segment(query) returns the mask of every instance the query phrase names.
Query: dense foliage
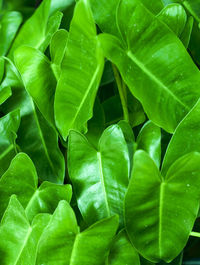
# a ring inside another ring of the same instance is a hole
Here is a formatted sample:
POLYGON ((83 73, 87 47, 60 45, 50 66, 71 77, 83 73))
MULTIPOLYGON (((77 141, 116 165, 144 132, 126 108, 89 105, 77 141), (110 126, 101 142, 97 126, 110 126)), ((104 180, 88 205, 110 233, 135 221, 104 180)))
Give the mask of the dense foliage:
POLYGON ((200 31, 200 0, 78 0, 45 0, 41 1, 15 0, 0 0, 0 219, 0 265, 163 265, 167 263, 174 265, 187 264, 187 260, 199 257, 200 224, 199 220, 200 196, 200 31))

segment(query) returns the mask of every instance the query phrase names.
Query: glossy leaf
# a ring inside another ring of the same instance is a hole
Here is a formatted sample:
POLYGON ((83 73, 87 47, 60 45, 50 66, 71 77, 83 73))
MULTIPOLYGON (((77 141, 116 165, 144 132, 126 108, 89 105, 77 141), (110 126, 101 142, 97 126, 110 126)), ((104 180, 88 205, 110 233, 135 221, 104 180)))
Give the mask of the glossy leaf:
POLYGON ((50 14, 55 13, 53 12, 60 10, 58 11, 63 11, 73 4, 74 2, 74 0, 51 0, 51 3, 50 14))
POLYGON ((179 38, 183 31, 187 21, 187 15, 184 8, 179 4, 175 4, 177 3, 169 5, 168 5, 159 13, 157 17, 167 25, 179 38))
POLYGON ((172 137, 165 154, 162 166, 162 173, 165 174, 174 161, 178 159, 180 157, 190 152, 196 151, 200 151, 200 147, 198 143, 200 142, 200 137, 199 133, 200 127, 200 99, 195 106, 181 122, 176 129, 173 136, 172 137))
POLYGON ((38 179, 36 170, 32 162, 28 156, 23 153, 19 153, 12 161, 7 171, 3 175, 0 180, 0 216, 1 218, 4 212, 7 207, 9 199, 12 194, 16 194, 20 202, 25 209, 28 218, 31 222, 34 216, 38 213, 53 213, 59 201, 64 199, 70 202, 71 196, 71 187, 68 185, 62 185, 64 186, 53 184, 54 183, 43 182, 41 186, 37 190, 38 183, 38 179))
POLYGON ((50 47, 50 51, 52 63, 51 66, 55 75, 58 81, 61 73, 61 64, 64 56, 68 38, 68 33, 66 30, 62 29, 60 29, 54 34, 51 40, 50 47))
POLYGON ((159 168, 160 167, 161 155, 161 132, 160 128, 150 121, 147 121, 140 131, 138 136, 137 139, 137 149, 141 149, 147 152, 154 161, 158 167, 159 168))
POLYGON ((5 213, 1 222, 0 229, 0 235, 1 239, 0 244, 1 265, 13 264, 17 265, 21 264, 25 264, 34 265, 35 263, 37 249, 37 245, 40 237, 44 229, 49 222, 50 216, 45 214, 37 215, 30 226, 23 208, 17 199, 15 195, 12 195, 8 207, 5 213))
POLYGON ((63 183, 65 171, 65 167, 64 160, 63 156, 58 146, 58 135, 54 128, 45 120, 36 106, 30 97, 27 93, 23 85, 22 81, 16 68, 10 60, 9 62, 10 66, 8 72, 7 70, 6 75, 2 85, 12 87, 12 95, 1 107, 3 113, 7 113, 7 112, 12 110, 18 108, 20 109, 21 121, 20 127, 18 133, 18 138, 17 142, 20 147, 20 151, 27 153, 33 161, 37 169, 38 174, 40 180, 44 180, 51 181, 55 183, 63 183))
POLYGON ((96 36, 96 27, 87 1, 82 0, 77 3, 71 24, 68 38, 66 50, 62 65, 62 71, 55 94, 55 116, 56 124, 65 141, 71 129, 75 129, 83 132, 87 132, 87 122, 92 116, 92 110, 93 106, 103 70, 103 58, 96 36))
POLYGON ((200 177, 199 173, 200 167, 200 154, 195 152, 187 154, 175 161, 169 169, 164 179, 155 164, 148 154, 143 151, 136 151, 134 158, 132 176, 125 200, 125 217, 126 229, 130 238, 132 243, 141 254, 141 255, 153 262, 158 262, 162 260, 166 262, 172 261, 182 250, 186 244, 190 233, 193 227, 199 209, 200 187, 200 177))
MULTIPOLYGON (((121 38, 122 36, 120 31, 118 22, 116 18, 117 18, 117 14, 119 6, 121 0, 109 0, 111 1, 103 0, 98 0, 100 1, 93 0, 89 0, 94 17, 96 22, 100 28, 102 32, 113 34, 121 38)), ((144 6, 154 13, 159 13, 164 6, 161 0, 147 1, 149 0, 137 0, 137 2, 141 2, 144 6)), ((127 5, 127 0, 126 3, 127 5)))
POLYGON ((185 47, 188 48, 188 46, 190 42, 192 31, 193 27, 193 23, 194 21, 192 16, 191 15, 188 19, 184 29, 180 37, 181 40, 185 47))
POLYGON ((0 57, 0 84, 2 80, 4 75, 4 58, 0 57))
POLYGON ((38 255, 37 259, 36 264, 57 264, 80 265, 84 264, 99 265, 104 264, 105 259, 112 239, 116 231, 118 224, 118 220, 115 216, 101 221, 93 225, 86 230, 79 234, 75 216, 72 209, 67 202, 61 201, 58 206, 49 224, 42 235, 38 249, 38 255))
POLYGON ((0 88, 0 105, 6 101, 12 94, 11 88, 9 87, 7 87, 1 88, 1 85, 0 88))
POLYGON ((51 68, 51 64, 49 60, 44 54, 37 50, 33 48, 26 46, 22 46, 16 50, 14 57, 16 65, 21 75, 26 89, 36 103, 38 108, 49 123, 54 124, 54 111, 53 107, 54 103, 54 97, 56 85, 56 80, 54 76, 53 72, 51 68))
POLYGON ((108 259, 108 265, 120 265, 124 264, 129 265, 140 265, 140 259, 138 254, 134 247, 131 244, 129 240, 125 231, 126 230, 122 230, 115 238, 111 248, 110 253, 108 259))
POLYGON ((91 118, 88 123, 88 131, 86 135, 87 138, 90 143, 93 144, 94 147, 98 148, 98 143, 102 133, 103 133, 105 126, 105 116, 103 108, 98 98, 97 97, 94 105, 93 114, 92 120, 91 118))
POLYGON ((16 140, 17 136, 16 134, 20 124, 20 116, 19 109, 15 111, 11 112, 0 119, 0 176, 6 171, 12 159, 16 154, 17 153, 16 140))
POLYGON ((49 20, 48 22, 50 11, 51 0, 44 0, 31 17, 24 23, 19 32, 13 44, 9 53, 10 58, 13 58, 13 54, 15 50, 19 47, 23 45, 27 45, 41 50, 42 51, 44 51, 48 45, 54 32, 57 30, 60 24, 61 18, 61 14, 56 14, 55 13, 53 21, 52 19, 50 24, 49 20))
POLYGON ((189 111, 199 98, 199 93, 198 86, 200 79, 200 73, 194 64, 183 46, 175 35, 157 18, 148 12, 141 4, 134 0, 126 2, 122 1, 118 10, 118 21, 124 41, 123 42, 113 36, 107 34, 103 34, 99 37, 106 56, 110 60, 118 67, 124 80, 135 97, 139 99, 143 106, 145 111, 150 119, 157 125, 169 132, 173 132, 180 121, 189 111), (124 23, 123 16, 130 17, 129 21, 124 23), (144 23, 141 23, 141 18, 143 19, 144 23), (148 90, 145 88, 148 83, 148 90), (129 16, 128 14, 134 14, 129 16))
POLYGON ((129 164, 129 159, 127 146, 122 132, 119 126, 113 125, 106 129, 99 140, 98 149, 95 149, 82 134, 74 131, 70 131, 68 153, 68 169, 70 178, 74 188, 77 200, 78 206, 85 221, 89 224, 91 224, 103 218, 118 214, 120 218, 120 225, 123 225, 123 205, 124 195, 128 184, 129 164))
POLYGON ((132 165, 133 155, 135 151, 137 145, 136 145, 135 141, 135 137, 133 131, 131 127, 126 121, 123 120, 118 123, 118 124, 120 127, 124 135, 125 140, 127 144, 129 154, 130 166, 130 171, 129 171, 130 173, 132 169, 132 165))
POLYGON ((0 56, 5 55, 6 55, 15 36, 21 23, 22 23, 22 17, 20 13, 18 12, 12 11, 14 12, 7 12, 1 17, 0 22, 1 27, 0 28, 0 41, 1 39, 0 46, 0 56))

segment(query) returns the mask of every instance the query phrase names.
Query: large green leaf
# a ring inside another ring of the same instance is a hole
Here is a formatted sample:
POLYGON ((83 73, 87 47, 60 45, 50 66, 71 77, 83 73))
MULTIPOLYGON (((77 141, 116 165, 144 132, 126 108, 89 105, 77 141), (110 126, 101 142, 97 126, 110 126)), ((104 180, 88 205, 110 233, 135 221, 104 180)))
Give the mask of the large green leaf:
POLYGON ((6 55, 15 36, 20 25, 22 21, 22 17, 20 13, 18 12, 12 11, 14 12, 7 12, 1 17, 0 22, 0 56, 5 55, 6 55))
POLYGON ((165 177, 161 175, 156 165, 146 152, 142 151, 137 151, 134 156, 132 176, 125 200, 125 217, 126 229, 130 238, 132 243, 141 254, 141 255, 153 262, 158 262, 162 260, 166 262, 172 261, 182 250, 186 244, 190 233, 191 232, 199 209, 200 187, 200 154, 195 152, 187 154, 175 161, 169 169, 165 177))
POLYGON ((87 122, 92 116, 92 112, 93 106, 103 70, 104 61, 100 47, 96 35, 96 27, 87 1, 80 0, 76 5, 74 15, 71 24, 64 58, 62 64, 62 70, 56 91, 55 98, 55 116, 56 124, 65 141, 71 129, 75 129, 83 132, 87 132, 87 122))
MULTIPOLYGON (((108 0, 110 1, 104 0, 98 0, 100 1, 93 0, 89 0, 94 17, 96 22, 102 31, 103 32, 113 34, 119 36, 117 37, 121 37, 121 33, 119 27, 119 25, 117 19, 117 15, 118 10, 121 0, 108 0)), ((156 0, 152 1, 146 0, 137 0, 137 1, 142 3, 151 11, 156 14, 160 12, 163 7, 163 5, 162 0, 156 0)), ((123 1, 126 3, 127 5, 127 1, 123 1)))
POLYGON ((138 254, 134 247, 131 244, 129 240, 125 231, 126 230, 122 230, 115 238, 110 251, 108 259, 108 265, 120 265, 124 264, 129 265, 140 265, 140 259, 138 254))
POLYGON ((36 264, 40 264, 75 265, 81 265, 85 264, 96 265, 100 265, 104 264, 105 259, 109 249, 112 239, 116 232, 118 224, 118 217, 113 217, 106 219, 94 224, 86 230, 80 233, 77 225, 76 218, 73 211, 67 202, 61 201, 58 206, 51 220, 45 230, 40 240, 38 248, 38 254, 36 264))
POLYGON ((21 79, 17 70, 10 60, 9 63, 9 69, 6 73, 5 79, 3 81, 2 86, 12 86, 12 95, 1 107, 2 112, 5 113, 14 109, 19 108, 21 117, 21 123, 18 132, 18 137, 17 142, 20 147, 21 151, 27 153, 33 161, 36 167, 40 180, 46 180, 58 183, 63 183, 65 171, 64 159, 58 145, 58 134, 52 126, 44 119, 42 115, 36 106, 33 102, 31 98, 27 93, 24 87, 21 79))
POLYGON ((196 151, 200 152, 200 133, 199 135, 200 127, 200 99, 195 106, 181 122, 176 129, 173 136, 172 137, 165 154, 162 166, 162 174, 164 174, 165 175, 167 171, 174 161, 178 159, 180 157, 190 152, 196 151))
POLYGON ((138 135, 137 140, 137 149, 140 149, 146 151, 154 161, 158 167, 159 168, 160 167, 161 153, 161 131, 159 127, 154 124, 150 121, 147 121, 141 129, 138 135))
POLYGON ((32 162, 28 156, 23 153, 19 153, 12 161, 7 171, 3 175, 0 180, 0 218, 1 218, 8 204, 11 195, 16 194, 20 202, 25 209, 26 214, 30 222, 37 213, 53 213, 57 205, 60 200, 65 200, 70 201, 72 193, 70 185, 58 185, 53 183, 43 182, 41 186, 37 189, 38 183, 38 179, 36 170, 32 162))
POLYGON ((123 205, 124 195, 128 184, 129 168, 129 162, 128 149, 122 131, 118 125, 113 125, 106 129, 99 140, 98 149, 94 148, 83 135, 75 131, 70 131, 69 139, 68 160, 68 165, 69 175, 74 188, 79 208, 85 220, 89 225, 100 219, 111 216, 115 214, 118 214, 120 218, 120 225, 123 225, 123 205))
POLYGON ((16 155, 17 151, 16 143, 15 141, 17 137, 16 133, 19 127, 20 123, 20 114, 19 110, 17 110, 12 112, 1 118, 0 119, 0 176, 6 171, 13 157, 16 155))
POLYGON ((34 265, 35 263, 37 249, 37 245, 40 237, 44 229, 48 223, 51 215, 45 214, 41 214, 36 216, 33 221, 31 225, 27 219, 26 215, 23 208, 17 199, 15 195, 12 195, 8 207, 5 213, 1 222, 0 229, 0 237, 1 239, 0 244, 0 248, 1 264, 4 265, 12 264, 13 265, 34 265))
POLYGON ((40 51, 44 51, 48 45, 54 32, 58 29, 61 21, 62 15, 61 13, 55 13, 52 18, 52 15, 49 20, 50 10, 51 0, 44 0, 31 17, 24 23, 19 32, 13 44, 9 53, 9 56, 12 60, 14 51, 19 47, 23 45, 27 45, 42 50, 40 51))
POLYGON ((180 41, 171 30, 158 19, 146 10, 143 5, 135 0, 131 1, 122 1, 119 6, 117 19, 123 41, 115 37, 108 34, 101 34, 99 37, 105 54, 119 69, 124 80, 135 97, 140 100, 149 118, 155 123, 169 132, 173 132, 178 124, 194 105, 199 97, 199 93, 198 85, 200 81, 200 72, 191 59, 189 55, 180 41), (124 23, 124 17, 130 19, 124 23))

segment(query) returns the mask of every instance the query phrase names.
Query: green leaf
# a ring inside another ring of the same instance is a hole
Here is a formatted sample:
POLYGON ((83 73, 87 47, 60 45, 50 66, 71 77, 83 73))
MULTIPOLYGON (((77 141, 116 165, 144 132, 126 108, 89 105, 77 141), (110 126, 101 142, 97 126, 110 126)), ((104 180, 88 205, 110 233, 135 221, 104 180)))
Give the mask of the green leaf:
POLYGON ((120 265, 124 264, 129 265, 140 265, 140 259, 138 254, 134 247, 131 244, 129 240, 125 231, 126 230, 122 230, 115 238, 111 248, 110 253, 108 259, 108 265, 120 265))
POLYGON ((182 250, 186 244, 189 236, 194 224, 199 209, 200 187, 200 177, 199 173, 200 167, 200 154, 196 152, 190 153, 176 160, 169 169, 164 179, 155 164, 148 154, 143 151, 137 151, 134 156, 132 176, 128 190, 125 199, 125 220, 127 232, 132 243, 141 254, 141 255, 153 262, 158 262, 162 260, 166 262, 172 261, 182 250))
POLYGON ((105 117, 103 108, 98 98, 97 97, 94 105, 93 114, 92 120, 91 118, 88 123, 88 131, 86 135, 87 138, 90 143, 93 144, 94 147, 98 148, 98 143, 102 133, 103 133, 105 126, 105 117))
POLYGON ((25 209, 26 214, 28 219, 32 221, 34 216, 38 213, 53 213, 59 201, 64 199, 70 202, 72 190, 70 185, 58 185, 51 183, 43 182, 41 186, 37 189, 38 183, 38 179, 36 170, 32 162, 28 156, 23 153, 18 153, 12 161, 7 171, 3 175, 0 180, 0 218, 1 218, 8 204, 11 195, 16 194, 20 202, 25 209))
POLYGON ((0 85, 0 105, 6 101, 12 94, 11 88, 9 87, 3 87, 2 89, 0 85))
POLYGON ((4 74, 4 58, 0 57, 0 82, 1 84, 4 74))
POLYGON ((51 181, 55 183, 63 183, 65 171, 65 167, 64 158, 59 148, 58 143, 58 134, 54 128, 44 119, 42 115, 36 106, 33 102, 31 98, 27 93, 22 83, 22 81, 16 68, 9 59, 9 71, 6 72, 6 76, 2 84, 4 86, 12 86, 12 95, 5 103, 1 105, 1 109, 3 113, 7 113, 7 112, 12 110, 18 108, 20 109, 21 121, 20 127, 18 131, 18 136, 17 143, 22 151, 28 154, 33 161, 36 167, 40 180, 44 180, 51 181))
POLYGON ((70 259, 74 244, 75 238, 79 231, 75 215, 72 209, 69 204, 65 201, 61 201, 58 206, 53 215, 40 240, 36 264, 55 264, 59 265, 64 264, 70 264, 70 259))
POLYGON ((60 264, 79 265, 87 264, 94 265, 99 265, 104 264, 105 259, 107 254, 113 237, 117 229, 118 223, 118 217, 113 217, 106 219, 94 224, 86 230, 80 233, 77 225, 75 216, 73 211, 67 202, 61 201, 58 206, 49 224, 42 235, 38 249, 38 255, 37 259, 36 264, 55 264, 62 265, 60 264))
POLYGON ((53 73, 58 72, 57 76, 59 77, 60 75, 61 69, 61 65, 63 58, 65 54, 66 47, 68 38, 68 33, 66 30, 62 29, 61 29, 57 31, 52 37, 50 45, 50 51, 52 63, 51 66, 55 72, 53 73))
POLYGON ((123 121, 118 122, 118 124, 120 127, 124 135, 124 137, 126 141, 128 149, 129 154, 130 166, 130 171, 129 171, 130 173, 132 169, 132 165, 133 155, 135 151, 136 145, 135 141, 135 137, 133 131, 131 127, 126 121, 122 120, 123 121))
POLYGON ((23 82, 26 89, 33 99, 40 111, 49 123, 53 125, 54 123, 54 111, 53 107, 54 103, 54 99, 56 84, 56 80, 54 76, 51 68, 51 64, 48 58, 44 54, 37 50, 33 48, 26 46, 22 46, 16 50, 14 54, 14 59, 17 67, 22 77, 23 82))
POLYGON ((20 121, 20 115, 19 110, 16 110, 12 112, 1 118, 0 119, 0 176, 6 171, 9 166, 10 162, 17 152, 17 149, 15 141, 17 137, 16 133, 19 127, 20 121))
POLYGON ((54 13, 54 12, 59 10, 62 11, 63 11, 69 7, 74 3, 74 0, 51 0, 51 3, 50 14, 54 13))
MULTIPOLYGON (((100 28, 102 32, 113 34, 120 38, 122 37, 117 19, 118 11, 121 0, 108 0, 110 1, 104 0, 95 1, 97 0, 89 0, 94 17, 96 22, 100 28)), ((156 13, 160 12, 163 7, 163 4, 161 0, 156 0, 152 1, 146 0, 137 0, 137 2, 141 2, 144 6, 154 13, 156 13)), ((127 4, 127 1, 124 3, 127 4)))
POLYGON ((0 41, 1 39, 0 46, 0 56, 5 55, 6 55, 15 36, 21 23, 22 23, 22 17, 20 13, 18 12, 12 11, 14 12, 7 12, 1 17, 0 22, 0 41))
POLYGON ((167 148, 167 150, 165 154, 162 166, 162 174, 166 174, 167 171, 174 161, 178 159, 180 157, 190 152, 196 151, 200 152, 200 148, 198 144, 200 140, 199 129, 200 131, 200 99, 195 106, 181 122, 176 129, 167 148))
POLYGON ((146 122, 140 131, 138 136, 137 139, 137 149, 141 149, 147 152, 152 159, 153 159, 159 169, 160 165, 161 157, 161 131, 159 127, 155 125, 152 121, 147 121, 149 122, 146 122))
POLYGON ((35 263, 37 249, 37 245, 40 237, 44 229, 49 222, 50 216, 46 214, 41 214, 36 216, 31 225, 29 223, 26 216, 23 208, 17 199, 15 195, 12 195, 8 207, 5 213, 1 222, 0 229, 0 237, 1 239, 0 244, 0 248, 1 264, 4 265, 13 264, 17 265, 24 264, 34 265, 35 263))
POLYGON ((118 214, 120 219, 120 225, 123 225, 123 205, 124 195, 128 184, 129 168, 129 159, 127 146, 122 131, 118 125, 113 125, 106 129, 99 140, 98 149, 95 149, 82 134, 74 131, 70 131, 68 146, 68 168, 70 179, 71 179, 76 196, 78 205, 82 215, 87 224, 91 224, 103 218, 118 214))
POLYGON ((13 44, 9 53, 9 56, 12 60, 14 51, 19 47, 25 45, 31 46, 31 47, 39 49, 42 51, 44 51, 48 45, 48 42, 50 42, 51 37, 56 30, 58 29, 60 22, 61 18, 61 14, 58 14, 54 15, 54 20, 53 22, 51 18, 51 22, 50 24, 49 19, 51 0, 44 0, 31 17, 24 23, 19 32, 13 44))
POLYGON ((62 70, 56 91, 55 98, 55 116, 56 124, 65 141, 71 129, 75 129, 83 132, 87 132, 87 122, 92 116, 92 111, 97 91, 103 70, 104 60, 96 36, 96 28, 89 6, 86 1, 81 0, 77 4, 75 8, 74 16, 71 23, 65 55, 62 64, 62 70))
POLYGON ((188 46, 190 42, 192 32, 194 19, 193 18, 191 15, 188 19, 184 29, 180 37, 181 40, 185 47, 188 48, 188 46))
POLYGON ((184 8, 183 9, 182 5, 175 3, 176 4, 171 4, 164 7, 162 11, 159 13, 157 17, 167 25, 179 38, 185 27, 187 20, 187 15, 184 8))
POLYGON ((69 202, 70 202, 72 195, 72 190, 71 185, 67 184, 68 185, 61 185, 52 183, 45 181, 40 185, 40 186, 34 193, 26 206, 25 212, 30 222, 36 214, 41 213, 49 213, 53 214, 53 213, 57 206, 60 200, 65 200, 69 202))
POLYGON ((157 18, 148 12, 141 4, 136 1, 122 1, 118 9, 118 22, 123 39, 123 42, 113 36, 106 34, 101 34, 99 38, 107 58, 113 62, 119 69, 123 79, 126 83, 134 96, 142 103, 144 109, 150 120, 164 129, 169 132, 173 132, 178 124, 194 105, 199 97, 199 92, 198 85, 200 81, 200 73, 182 44, 174 34, 157 18), (129 21, 124 22, 124 16, 129 17, 129 21), (148 83, 148 89, 145 88, 148 83))

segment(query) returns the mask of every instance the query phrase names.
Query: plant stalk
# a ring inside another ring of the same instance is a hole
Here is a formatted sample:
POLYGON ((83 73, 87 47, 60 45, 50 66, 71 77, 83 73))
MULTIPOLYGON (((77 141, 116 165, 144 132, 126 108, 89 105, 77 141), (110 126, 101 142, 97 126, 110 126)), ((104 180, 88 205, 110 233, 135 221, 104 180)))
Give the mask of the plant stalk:
POLYGON ((129 122, 129 114, 127 106, 127 101, 126 97, 125 92, 126 87, 125 84, 121 78, 119 74, 118 70, 114 64, 112 64, 113 71, 114 75, 117 85, 119 93, 122 106, 124 119, 125 121, 129 122))
POLYGON ((198 232, 192 232, 191 231, 190 236, 199 237, 200 239, 200 233, 198 232))

